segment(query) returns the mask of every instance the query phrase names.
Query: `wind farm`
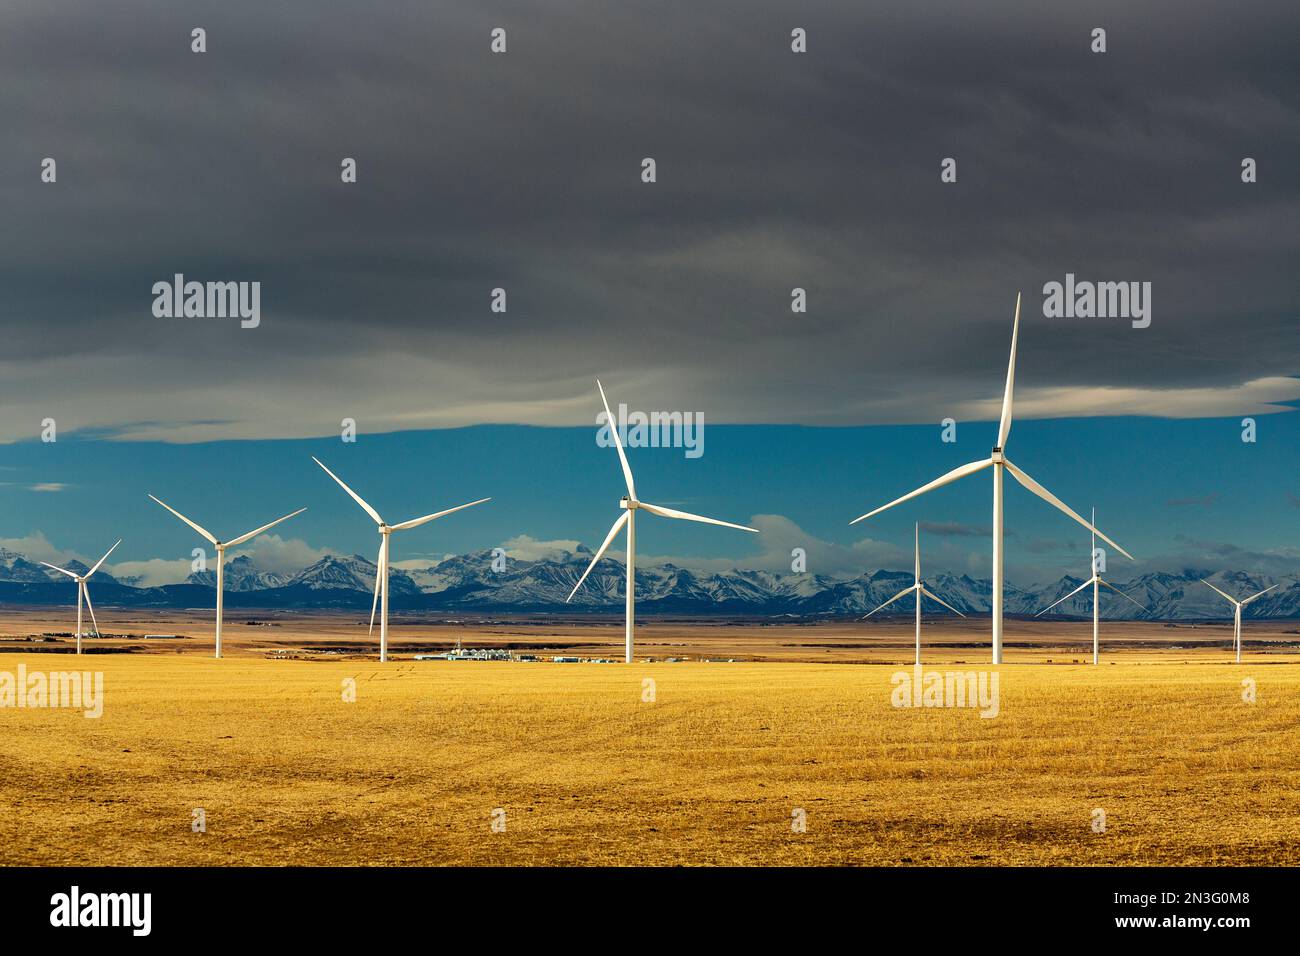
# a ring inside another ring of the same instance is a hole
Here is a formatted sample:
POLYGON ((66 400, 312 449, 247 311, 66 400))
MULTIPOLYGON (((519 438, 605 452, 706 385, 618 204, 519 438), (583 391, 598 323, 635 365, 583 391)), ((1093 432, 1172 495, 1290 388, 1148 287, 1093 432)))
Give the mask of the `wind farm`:
POLYGON ((6 119, 0 437, 0 881, 5 937, 155 938, 161 944, 403 945, 449 913, 511 911, 519 934, 647 935, 627 912, 709 907, 719 928, 763 934, 775 915, 820 928, 875 926, 929 947, 966 939, 1083 939, 1152 927, 1206 931, 1289 928, 1282 868, 1300 866, 1300 299, 1297 4, 1109 4, 1087 13, 1052 4, 713 4, 406 4, 160 4, 0 4, 0 106, 6 119))
MULTIPOLYGON (((489 501, 487 497, 393 524, 318 457, 311 458, 371 519, 381 538, 376 559, 327 555, 291 577, 254 571, 244 555, 227 602, 227 549, 249 544, 305 508, 225 542, 158 498, 150 497, 216 548, 216 654, 205 656, 206 612, 175 604, 205 593, 198 577, 179 591, 134 587, 110 576, 116 599, 95 618, 85 579, 122 570, 105 554, 84 573, 45 563, 79 585, 76 645, 53 632, 60 617, 33 604, 0 615, 0 705, 5 705, 4 663, 37 673, 65 649, 90 652, 105 683, 103 727, 62 711, 29 709, 8 735, 23 799, 0 812, 0 846, 18 846, 35 807, 55 808, 41 849, 0 859, 80 864, 105 855, 124 863, 172 864, 607 865, 1101 865, 1299 862, 1285 756, 1300 694, 1300 634, 1283 619, 1260 620, 1244 642, 1241 615, 1280 590, 1275 582, 1239 600, 1204 582, 1234 606, 1231 629, 1200 604, 1201 579, 1157 573, 1139 579, 1145 604, 1104 578, 1098 540, 1121 548, 1007 459, 1019 324, 1018 309, 995 452, 857 520, 988 467, 995 475, 992 580, 922 572, 921 531, 952 561, 952 539, 976 536, 955 523, 912 521, 908 572, 879 570, 813 580, 803 571, 692 575, 657 556, 638 562, 636 513, 668 518, 665 529, 703 524, 756 533, 781 526, 754 516, 751 526, 643 501, 602 384, 596 384, 624 485, 618 516, 594 552, 573 541, 555 557, 531 557, 526 539, 418 568, 392 562, 390 536, 489 501), (1091 575, 1083 584, 1010 587, 999 571, 1002 471, 1090 531, 1091 575), (97 806, 78 817, 47 786, 88 760, 113 772, 95 787, 97 806), (191 805, 219 808, 221 822, 203 842, 173 832, 159 806, 186 813, 191 805), (622 580, 574 604, 626 532, 622 580), (1101 588, 1122 594, 1138 615, 1108 622, 1105 668, 1100 655, 1101 588), (1192 814, 1210 795, 1252 799, 1228 826, 1192 814), (1091 622, 1045 617, 1091 587, 1091 622), (900 707, 893 687, 912 671, 920 713, 900 707), (488 813, 515 837, 491 842, 474 820, 488 813), (1101 842, 1091 827, 1102 804, 1116 836, 1101 842), (84 649, 80 613, 83 599, 96 626, 84 649), (377 845, 366 836, 377 826, 395 836, 377 845), (948 611, 923 622, 923 601, 948 611), (988 618, 994 623, 993 668, 988 668, 988 618), (731 603, 734 612, 711 616, 700 608, 731 603), (638 621, 638 598, 654 607, 638 621)), ((0 574, 26 574, 26 563, 0 559, 0 574)), ((698 482, 675 494, 727 494, 698 482)), ((13 582, 31 597, 48 584, 13 582)))
MULTIPOLYGON (((318 619, 337 637, 336 622, 312 612, 359 606, 362 589, 369 600, 366 642, 379 622, 378 663, 390 664, 390 628, 395 616, 403 633, 396 659, 447 651, 436 639, 408 637, 451 613, 471 619, 502 613, 508 622, 551 619, 561 628, 539 642, 514 631, 509 647, 491 653, 513 657, 539 646, 561 661, 570 659, 567 649, 578 647, 593 660, 609 660, 607 639, 592 636, 620 603, 622 663, 634 663, 638 629, 676 618, 689 632, 716 612, 740 627, 766 616, 785 626, 793 618, 819 627, 859 618, 861 633, 847 632, 832 659, 843 662, 890 662, 894 643, 876 640, 901 599, 913 596, 912 661, 919 667, 922 654, 922 603, 929 599, 969 624, 943 626, 938 633, 960 633, 962 648, 985 616, 992 624, 992 661, 1003 664, 1008 587, 1003 574, 1002 471, 1090 531, 1092 570, 1087 580, 1011 588, 1010 614, 1019 621, 1045 620, 1015 657, 1023 662, 1060 663, 1071 645, 1050 639, 1058 620, 1044 617, 1091 587, 1091 664, 1100 664, 1101 588, 1115 592, 1137 611, 1136 620, 1182 629, 1208 625, 1217 612, 1197 599, 1191 584, 1204 585, 1233 605, 1232 647, 1238 663, 1243 655, 1242 619, 1246 606, 1264 610, 1262 618, 1289 614, 1300 583, 1289 585, 1239 572, 1231 579, 1264 584, 1239 601, 1194 570, 1144 575, 1121 587, 1103 577, 1104 555, 1099 539, 1133 561, 1132 555, 1096 527, 1096 508, 1086 520, 1004 456, 1013 418, 1021 310, 1018 295, 994 451, 850 522, 851 526, 987 467, 994 472, 992 580, 980 581, 946 572, 927 585, 921 574, 921 521, 913 522, 910 583, 900 588, 891 572, 862 570, 845 575, 809 574, 803 548, 794 548, 790 574, 754 569, 701 577, 658 560, 646 567, 637 561, 636 512, 758 534, 760 528, 640 500, 626 447, 647 443, 630 422, 614 419, 602 382, 596 381, 602 413, 597 419, 597 446, 606 434, 616 453, 626 492, 619 501, 620 513, 594 552, 575 541, 536 560, 498 546, 474 556, 448 556, 424 568, 414 561, 395 568, 390 555, 390 536, 492 500, 481 498, 392 525, 316 455, 310 457, 373 521, 381 539, 376 560, 329 555, 293 574, 257 570, 247 554, 240 556, 233 598, 242 609, 265 608, 274 615, 300 610, 303 627, 318 619), (620 583, 605 575, 594 592, 589 583, 621 532, 626 534, 620 583), (637 621, 638 590, 654 609, 649 624, 637 621), (1131 596, 1136 589, 1147 594, 1143 602, 1131 596), (1277 592, 1267 605, 1254 603, 1277 592)), ((151 493, 147 496, 215 547, 215 658, 223 657, 227 553, 308 510, 303 507, 226 542, 151 493)), ((102 633, 85 583, 117 549, 116 544, 84 573, 43 560, 36 563, 77 583, 76 651, 83 651, 82 606, 90 611, 98 651, 137 654, 138 631, 115 636, 102 633)), ((203 574, 194 572, 182 590, 128 584, 107 576, 118 607, 181 607, 203 593, 203 574)), ((804 652, 786 656, 748 638, 726 644, 726 656, 708 641, 678 640, 669 645, 695 648, 694 656, 643 653, 643 660, 805 660, 804 652)), ((1154 652, 1167 645, 1186 652, 1185 633, 1157 641, 1136 626, 1131 622, 1112 626, 1144 632, 1142 638, 1116 634, 1111 643, 1117 653, 1154 652)), ((261 644, 264 653, 310 657, 317 652, 309 635, 299 633, 293 642, 261 644)), ((0 590, 11 574, 33 580, 24 557, 0 550, 0 590)), ((368 647, 349 636, 326 653, 364 657, 368 647)), ((169 647, 183 654, 191 644, 171 645, 166 634, 144 634, 149 649, 169 647)), ((970 534, 957 522, 928 522, 940 535, 970 534)), ((16 593, 33 598, 56 593, 26 584, 16 593)), ((1269 652, 1285 649, 1286 642, 1272 641, 1269 652)))

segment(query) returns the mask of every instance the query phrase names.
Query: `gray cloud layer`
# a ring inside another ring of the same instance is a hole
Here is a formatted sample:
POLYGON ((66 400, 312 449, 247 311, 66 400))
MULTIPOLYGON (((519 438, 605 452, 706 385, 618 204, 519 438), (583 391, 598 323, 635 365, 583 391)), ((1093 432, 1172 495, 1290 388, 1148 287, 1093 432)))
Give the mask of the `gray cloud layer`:
POLYGON ((990 417, 1001 384, 1015 290, 1027 293, 1020 382, 1025 414, 1245 414, 1300 395, 1295 264, 1300 246, 1300 63, 1294 54, 1300 11, 1293 2, 1101 4, 1078 14, 1028 2, 925 4, 925 10, 831 2, 811 11, 772 2, 492 4, 389 2, 361 7, 315 4, 18 3, 0 12, 0 114, 6 118, 0 182, 0 319, 5 323, 0 439, 35 435, 41 421, 175 439, 330 434, 347 415, 371 431, 494 421, 577 423, 593 420, 592 378, 600 373, 627 402, 702 410, 710 421, 840 423, 990 417), (150 287, 180 271, 190 278, 262 281, 263 325, 242 331, 234 320, 153 318, 150 287), (1041 285, 1064 276, 1153 282, 1153 324, 1041 317, 1041 285), (1107 27, 1110 53, 1089 52, 1089 29, 1107 27), (358 158, 359 183, 339 183, 341 157, 358 158), (790 314, 791 287, 808 289, 809 314, 790 314), (509 53, 488 52, 491 27, 508 29, 509 53), (489 289, 508 289, 509 313, 489 312, 489 289), (939 160, 958 159, 958 184, 939 183, 939 160), (1240 183, 1241 157, 1258 159, 1260 182, 1240 183), (791 27, 808 29, 808 54, 789 52, 791 27), (190 53, 191 27, 207 28, 209 53, 190 53), (57 158, 59 183, 39 183, 39 162, 57 158), (643 156, 658 160, 659 183, 638 181, 643 156))

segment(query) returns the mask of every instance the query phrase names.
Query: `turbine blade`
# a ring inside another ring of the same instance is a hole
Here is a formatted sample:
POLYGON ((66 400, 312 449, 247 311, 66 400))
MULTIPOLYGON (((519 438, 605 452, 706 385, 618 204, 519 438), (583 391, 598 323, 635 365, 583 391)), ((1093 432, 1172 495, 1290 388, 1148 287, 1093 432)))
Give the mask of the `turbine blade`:
POLYGON ((1251 602, 1271 590, 1272 590, 1278 586, 1276 584, 1241 601, 1243 606, 1251 602))
POLYGON ((1144 605, 1138 602, 1125 592, 1113 585, 1103 579, 1098 578, 1099 583, 1125 598, 1143 610, 1147 610, 1144 605))
POLYGON ((922 585, 921 588, 921 593, 940 604, 949 610, 963 617, 967 616, 955 608, 945 602, 922 585))
POLYGON ((73 578, 74 580, 78 577, 75 573, 57 566, 41 561, 40 564, 73 578))
POLYGON ((905 589, 892 597, 885 602, 863 616, 860 620, 864 620, 895 601, 918 589, 918 585, 914 585, 905 589))
POLYGON ((1210 587, 1217 593, 1236 606, 1239 603, 1236 599, 1230 596, 1205 579, 1201 579, 1202 583, 1203 583, 1210 587))
POLYGON ((376 571, 374 597, 372 604, 372 612, 370 622, 368 636, 373 636, 373 630, 375 617, 379 599, 382 580, 385 572, 385 551, 382 537, 378 556, 376 562, 376 571))
POLYGON ((914 546, 914 575, 916 583, 919 585, 921 581, 919 549, 919 522, 914 524, 914 533, 915 537, 914 546))
POLYGON ((1013 413, 1013 398, 1015 369, 1021 301, 1021 296, 1018 292, 1013 325, 1013 334, 1005 389, 998 435, 997 448, 1004 449, 1011 428, 1013 413))
POLYGON ((1060 604, 1077 594, 1093 583, 1094 578, 1090 578, 1077 588, 1036 614, 1035 617, 1040 616, 1060 604))
POLYGON ((436 519, 490 500, 492 498, 485 498, 432 514, 391 526, 393 530, 404 530, 416 527, 436 519))
POLYGON ((566 600, 566 604, 571 600, 596 564, 604 554, 613 540, 629 519, 631 514, 630 510, 625 510, 614 523, 599 549, 566 600))
POLYGON ((851 525, 871 517, 890 508, 930 491, 943 486, 982 469, 993 464, 992 459, 984 459, 979 461, 966 464, 955 469, 935 480, 885 505, 859 517, 850 522, 851 525))
POLYGON ((83 582, 82 592, 94 626, 96 636, 98 637, 100 634, 92 603, 89 594, 88 588, 83 582))
POLYGON ((1115 542, 1067 506, 1049 491, 1008 459, 1004 459, 1004 464, 1018 482, 1029 490, 1057 508, 1094 533, 1130 560, 1134 560, 1130 554, 1115 542))
POLYGON ((94 574, 103 564, 107 558, 117 546, 122 542, 120 538, 87 573, 84 577, 88 578, 94 574))
POLYGON ((307 510, 305 507, 292 513, 279 518, 272 522, 226 543, 227 548, 233 547, 241 544, 283 522, 307 510))
POLYGON ((318 459, 312 456, 312 460, 316 462, 320 467, 344 489, 346 493, 356 501, 377 524, 384 524, 383 520, 376 511, 318 459))
POLYGON ((218 544, 217 539, 209 532, 162 501, 151 494, 147 496, 173 514, 209 541, 214 545, 218 544))
POLYGON ((693 514, 647 503, 641 502, 639 507, 651 513, 663 517, 687 520, 705 523, 758 533, 757 529, 703 516, 693 514))
POLYGON ((629 495, 632 499, 636 499, 633 476, 619 436, 618 425, 611 412, 601 382, 597 380, 598 387, 607 416, 607 421, 612 434, 620 461, 629 495))

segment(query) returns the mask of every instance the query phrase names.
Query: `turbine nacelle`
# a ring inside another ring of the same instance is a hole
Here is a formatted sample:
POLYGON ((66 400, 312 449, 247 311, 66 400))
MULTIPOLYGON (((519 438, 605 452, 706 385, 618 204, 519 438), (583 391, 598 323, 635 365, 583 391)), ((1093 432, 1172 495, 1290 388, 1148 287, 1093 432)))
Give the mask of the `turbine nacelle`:
POLYGON ((620 500, 619 508, 631 511, 637 510, 640 506, 640 502, 625 495, 620 500))
POLYGON ((990 461, 995 464, 1000 464, 1005 463, 1006 459, 1002 448, 998 447, 994 447, 991 452, 990 461))

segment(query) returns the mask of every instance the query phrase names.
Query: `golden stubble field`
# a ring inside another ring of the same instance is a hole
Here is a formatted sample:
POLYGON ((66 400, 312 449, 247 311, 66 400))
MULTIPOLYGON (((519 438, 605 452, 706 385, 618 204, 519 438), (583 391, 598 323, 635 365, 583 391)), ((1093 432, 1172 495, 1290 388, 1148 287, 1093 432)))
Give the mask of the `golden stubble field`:
MULTIPOLYGON (((968 709, 899 709, 890 705, 892 666, 795 663, 638 663, 629 665, 265 660, 249 656, 216 661, 193 654, 84 655, 78 663, 105 673, 105 714, 95 721, 70 711, 0 709, 0 864, 918 864, 1300 864, 1300 665, 1265 660, 1231 663, 1010 664, 1000 667, 1000 714, 989 720, 968 709), (193 809, 206 811, 206 833, 191 832, 193 809), (792 811, 806 811, 807 832, 792 832, 792 811), (1243 701, 1243 678, 1256 681, 1257 702, 1243 701), (345 679, 356 680, 356 702, 344 701, 345 679), (1105 833, 1093 832, 1095 809, 1105 811, 1105 833), (505 810, 504 833, 491 828, 496 809, 505 810)), ((79 664, 68 655, 0 654, 0 670, 63 670, 79 664)), ((989 667, 973 657, 963 670, 989 667)))

